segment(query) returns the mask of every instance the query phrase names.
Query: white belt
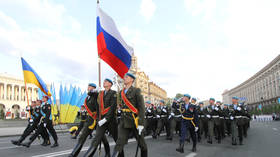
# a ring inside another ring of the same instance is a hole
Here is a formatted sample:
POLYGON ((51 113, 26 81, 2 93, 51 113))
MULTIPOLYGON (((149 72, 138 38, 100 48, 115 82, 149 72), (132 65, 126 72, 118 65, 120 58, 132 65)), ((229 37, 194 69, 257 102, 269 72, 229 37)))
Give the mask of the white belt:
POLYGON ((242 118, 242 116, 235 116, 235 118, 242 118))
POLYGON ((177 117, 181 117, 181 115, 175 115, 174 117, 179 118, 177 117))
POLYGON ((229 119, 227 116, 225 119, 229 119))
POLYGON ((212 116, 212 118, 219 118, 219 116, 212 116))
POLYGON ((161 117, 167 117, 167 115, 161 115, 161 117))
POLYGON ((147 116, 147 118, 153 118, 153 116, 147 116))
POLYGON ((201 115, 198 117, 205 117, 205 115, 201 115))
POLYGON ((220 119, 224 119, 224 117, 220 117, 220 119))

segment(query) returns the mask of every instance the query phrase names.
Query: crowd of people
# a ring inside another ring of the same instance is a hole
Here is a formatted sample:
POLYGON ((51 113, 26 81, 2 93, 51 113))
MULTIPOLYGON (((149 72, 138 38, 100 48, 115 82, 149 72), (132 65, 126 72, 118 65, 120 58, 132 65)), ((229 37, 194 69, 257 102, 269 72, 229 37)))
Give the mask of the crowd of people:
MULTIPOLYGON (((73 139, 79 138, 69 157, 76 157, 80 152, 88 136, 92 136, 93 129, 96 133, 91 142, 90 146, 84 156, 89 157, 94 155, 96 151, 101 149, 102 142, 105 150, 105 157, 111 157, 110 147, 105 133, 109 133, 113 138, 116 144, 112 153, 112 157, 120 157, 124 156, 124 147, 127 143, 129 138, 135 137, 138 143, 137 148, 140 147, 141 157, 148 157, 148 149, 144 137, 150 135, 156 140, 161 136, 166 136, 166 140, 173 140, 175 136, 179 136, 179 145, 176 151, 184 154, 184 145, 185 141, 192 142, 192 151, 196 152, 198 142, 200 142, 205 138, 209 144, 213 144, 214 142, 221 143, 226 136, 232 137, 232 145, 243 145, 243 137, 247 137, 247 131, 250 126, 250 121, 251 117, 247 109, 246 105, 239 103, 238 97, 233 97, 230 105, 222 103, 211 97, 207 106, 202 102, 197 103, 197 99, 188 94, 184 94, 182 98, 174 100, 171 105, 167 105, 164 100, 160 101, 159 105, 154 105, 149 101, 145 102, 139 88, 132 87, 135 77, 133 74, 127 73, 124 78, 124 88, 118 93, 110 88, 113 84, 112 80, 106 78, 103 83, 104 91, 97 90, 96 84, 89 82, 88 89, 88 95, 85 100, 84 104, 78 114, 81 119, 79 126, 69 129, 73 139), (166 131, 166 135, 162 134, 166 131)), ((28 125, 21 137, 17 140, 11 142, 14 144, 29 147, 34 140, 40 135, 44 139, 43 146, 50 146, 49 132, 55 141, 53 147, 58 147, 57 136, 52 124, 51 105, 47 103, 49 97, 45 96, 43 99, 32 103, 28 110, 31 114, 28 125), (28 142, 22 143, 28 135, 35 131, 28 142)))

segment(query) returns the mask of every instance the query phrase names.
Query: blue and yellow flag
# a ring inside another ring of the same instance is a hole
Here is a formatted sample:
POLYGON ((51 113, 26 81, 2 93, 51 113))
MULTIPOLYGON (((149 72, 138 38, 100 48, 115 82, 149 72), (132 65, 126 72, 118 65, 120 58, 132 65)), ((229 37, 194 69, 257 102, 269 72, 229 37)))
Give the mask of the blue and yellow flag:
POLYGON ((23 72, 24 76, 24 80, 26 83, 30 83, 35 85, 39 88, 40 88, 43 93, 49 96, 51 96, 51 94, 48 90, 46 85, 43 81, 39 76, 27 62, 22 58, 21 57, 23 72))

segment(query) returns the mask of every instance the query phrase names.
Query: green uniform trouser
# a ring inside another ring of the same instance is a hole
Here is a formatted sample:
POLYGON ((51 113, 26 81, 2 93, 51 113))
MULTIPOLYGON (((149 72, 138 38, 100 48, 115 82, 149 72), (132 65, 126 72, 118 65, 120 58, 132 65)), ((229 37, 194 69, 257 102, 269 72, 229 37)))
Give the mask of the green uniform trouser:
MULTIPOLYGON (((97 125, 96 128, 96 134, 93 140, 92 141, 91 145, 95 148, 97 148, 101 141, 104 143, 104 141, 108 143, 107 139, 105 133, 107 129, 112 136, 115 142, 116 142, 118 138, 117 121, 115 120, 111 120, 111 121, 104 124, 100 127, 97 125)), ((109 143, 108 146, 103 147, 105 148, 105 152, 110 152, 110 150, 109 143)))
POLYGON ((232 120, 231 123, 231 130, 232 138, 232 142, 236 142, 237 136, 237 131, 238 133, 237 127, 236 120, 232 120))
POLYGON ((124 123, 121 119, 119 126, 118 127, 118 137, 115 148, 114 147, 114 152, 120 152, 122 151, 125 144, 127 144, 130 132, 131 133, 133 133, 138 143, 142 153, 142 151, 147 151, 147 147, 146 142, 145 142, 143 133, 140 135, 138 135, 138 130, 135 128, 126 128, 124 127, 124 123))
POLYGON ((171 119, 170 126, 170 136, 169 137, 173 138, 173 135, 177 125, 180 125, 181 123, 182 118, 180 117, 174 117, 171 119))
POLYGON ((161 118, 158 120, 156 134, 159 135, 163 128, 164 127, 165 127, 167 135, 168 138, 170 136, 170 132, 169 121, 167 117, 165 118, 161 118))
POLYGON ((208 141, 212 141, 212 139, 214 135, 214 121, 211 119, 209 119, 208 122, 208 141))

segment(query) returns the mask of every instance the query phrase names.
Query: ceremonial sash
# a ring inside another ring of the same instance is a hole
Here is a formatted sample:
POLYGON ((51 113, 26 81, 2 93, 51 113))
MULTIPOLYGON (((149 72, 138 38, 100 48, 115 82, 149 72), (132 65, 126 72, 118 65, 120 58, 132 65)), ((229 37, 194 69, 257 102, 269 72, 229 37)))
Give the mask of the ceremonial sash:
POLYGON ((85 102, 84 104, 86 105, 84 105, 89 115, 90 115, 95 121, 97 117, 96 112, 93 112, 88 108, 86 100, 88 99, 86 97, 85 102))
POLYGON ((131 111, 137 115, 138 115, 138 111, 131 103, 127 98, 125 95, 124 90, 122 90, 121 95, 122 98, 126 106, 128 106, 128 107, 131 111))
POLYGON ((108 108, 104 109, 104 100, 103 99, 104 95, 104 91, 102 91, 100 95, 100 103, 101 111, 101 115, 103 115, 107 113, 109 111, 110 107, 106 107, 108 108))

